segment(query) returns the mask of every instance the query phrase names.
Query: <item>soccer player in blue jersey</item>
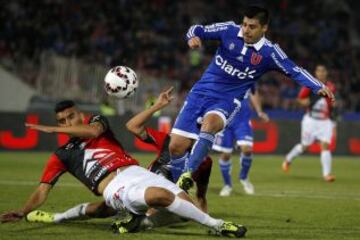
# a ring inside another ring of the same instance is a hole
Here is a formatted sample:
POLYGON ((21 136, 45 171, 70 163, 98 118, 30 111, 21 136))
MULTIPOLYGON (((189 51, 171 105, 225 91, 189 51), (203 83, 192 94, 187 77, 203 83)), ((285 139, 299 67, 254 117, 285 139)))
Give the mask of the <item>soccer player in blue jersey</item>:
POLYGON ((202 41, 211 40, 219 40, 219 46, 212 61, 198 82, 194 84, 177 118, 173 128, 171 140, 169 148, 173 161, 188 160, 187 169, 180 177, 177 183, 180 187, 186 190, 194 186, 191 177, 191 173, 196 170, 211 148, 216 134, 223 129, 241 107, 241 101, 248 89, 252 88, 258 79, 266 72, 275 70, 283 73, 295 80, 300 84, 309 88, 316 94, 335 100, 334 96, 330 90, 305 70, 290 60, 277 44, 273 44, 264 37, 268 29, 269 13, 265 8, 252 6, 245 9, 242 24, 237 26, 234 22, 217 23, 210 25, 197 25, 191 26, 186 36, 187 43, 191 49, 202 47, 202 41), (193 145, 190 153, 186 152, 193 145))
POLYGON ((250 101, 258 117, 265 122, 269 121, 268 115, 264 112, 263 112, 257 90, 253 93, 249 90, 241 102, 241 108, 232 121, 225 129, 216 135, 213 147, 215 151, 221 152, 219 163, 224 183, 224 185, 219 195, 224 197, 230 195, 232 190, 231 167, 232 169, 231 154, 233 150, 234 142, 241 149, 240 160, 241 169, 238 176, 246 194, 254 194, 255 190, 253 185, 250 181, 248 177, 252 162, 253 133, 250 121, 251 115, 250 101))

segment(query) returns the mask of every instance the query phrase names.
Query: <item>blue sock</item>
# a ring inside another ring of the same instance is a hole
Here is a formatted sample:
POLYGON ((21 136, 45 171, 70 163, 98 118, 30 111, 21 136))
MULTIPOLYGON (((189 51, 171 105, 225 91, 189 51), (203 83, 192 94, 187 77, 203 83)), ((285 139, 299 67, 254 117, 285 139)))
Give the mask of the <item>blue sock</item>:
POLYGON ((243 180, 247 179, 248 178, 248 174, 252 164, 252 155, 247 156, 241 153, 240 159, 241 169, 239 176, 240 179, 243 180))
POLYGON ((188 160, 189 154, 187 151, 185 154, 181 156, 177 156, 171 157, 171 161, 169 163, 171 173, 173 181, 176 182, 181 174, 182 174, 185 168, 185 165, 188 160))
POLYGON ((187 170, 191 171, 192 172, 196 171, 201 163, 205 158, 210 150, 213 144, 215 136, 211 133, 204 132, 200 132, 199 137, 192 149, 189 159, 189 165, 187 170))
POLYGON ((231 169, 232 165, 231 160, 227 161, 225 161, 221 159, 219 159, 219 164, 223 179, 225 185, 232 187, 231 173, 231 169))

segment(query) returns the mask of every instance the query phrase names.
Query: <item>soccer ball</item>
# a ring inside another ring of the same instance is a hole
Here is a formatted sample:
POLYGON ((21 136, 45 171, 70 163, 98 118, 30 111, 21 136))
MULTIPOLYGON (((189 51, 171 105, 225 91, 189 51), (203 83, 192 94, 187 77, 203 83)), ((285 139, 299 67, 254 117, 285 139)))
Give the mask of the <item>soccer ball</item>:
POLYGON ((105 83, 105 90, 108 95, 116 97, 122 99, 130 97, 134 95, 138 86, 138 81, 136 73, 130 68, 125 66, 116 66, 109 70, 104 79, 105 83))

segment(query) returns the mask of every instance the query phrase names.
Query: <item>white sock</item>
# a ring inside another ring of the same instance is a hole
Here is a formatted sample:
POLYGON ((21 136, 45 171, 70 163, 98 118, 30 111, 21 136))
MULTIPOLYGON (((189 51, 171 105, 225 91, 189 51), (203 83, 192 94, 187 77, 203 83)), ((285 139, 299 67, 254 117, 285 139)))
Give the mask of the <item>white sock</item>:
POLYGON ((296 157, 303 153, 303 148, 301 144, 296 144, 298 145, 295 145, 292 149, 286 156, 286 160, 289 162, 290 162, 296 157))
POLYGON ((220 219, 216 219, 203 212, 194 205, 191 203, 176 196, 172 204, 169 205, 166 209, 175 214, 182 217, 193 220, 199 223, 207 226, 213 228, 217 228, 222 225, 224 221, 220 219))
POLYGON ((324 150, 322 151, 321 152, 321 160, 323 176, 325 176, 330 175, 331 171, 331 167, 332 159, 331 152, 328 150, 324 150))
POLYGON ((61 213, 56 213, 54 216, 54 221, 55 223, 59 223, 68 220, 74 220, 85 216, 86 214, 86 207, 90 204, 88 203, 82 203, 84 204, 80 204, 61 213))

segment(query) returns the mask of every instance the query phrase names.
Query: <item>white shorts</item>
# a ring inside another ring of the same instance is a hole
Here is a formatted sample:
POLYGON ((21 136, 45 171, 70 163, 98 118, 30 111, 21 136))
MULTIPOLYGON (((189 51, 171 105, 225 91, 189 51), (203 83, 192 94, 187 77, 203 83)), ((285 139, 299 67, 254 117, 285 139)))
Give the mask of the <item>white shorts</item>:
POLYGON ((329 119, 321 120, 312 118, 307 114, 305 114, 302 121, 301 126, 301 141, 302 145, 307 146, 311 145, 315 140, 318 140, 322 142, 330 143, 331 141, 332 134, 334 125, 332 121, 329 119))
POLYGON ((176 185, 172 182, 161 176, 155 174, 149 171, 144 168, 137 166, 130 166, 124 170, 119 172, 112 180, 107 186, 104 190, 103 196, 107 205, 117 210, 122 210, 125 208, 130 211, 136 214, 145 214, 148 208, 149 208, 145 201, 145 192, 148 187, 159 187, 164 188, 176 195, 183 191, 176 185))

